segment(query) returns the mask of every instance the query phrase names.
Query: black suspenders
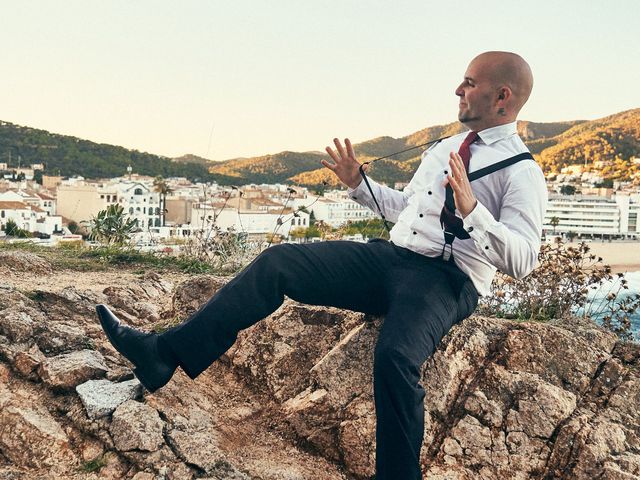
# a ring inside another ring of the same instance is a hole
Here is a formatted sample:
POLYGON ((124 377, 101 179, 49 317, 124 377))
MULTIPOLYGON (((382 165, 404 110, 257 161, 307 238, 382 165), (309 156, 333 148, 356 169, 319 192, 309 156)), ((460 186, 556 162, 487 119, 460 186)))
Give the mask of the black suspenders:
MULTIPOLYGON (((478 179, 507 167, 526 159, 535 161, 530 152, 525 152, 493 164, 468 174, 468 178, 470 182, 478 179)), ((445 243, 443 247, 442 258, 446 261, 450 260, 452 253, 452 244, 456 237, 463 239, 470 238, 469 234, 462 227, 454 228, 454 232, 447 231, 443 224, 444 239, 445 243)), ((451 212, 455 212, 455 204, 452 187, 447 183, 445 199, 445 206, 451 212)))

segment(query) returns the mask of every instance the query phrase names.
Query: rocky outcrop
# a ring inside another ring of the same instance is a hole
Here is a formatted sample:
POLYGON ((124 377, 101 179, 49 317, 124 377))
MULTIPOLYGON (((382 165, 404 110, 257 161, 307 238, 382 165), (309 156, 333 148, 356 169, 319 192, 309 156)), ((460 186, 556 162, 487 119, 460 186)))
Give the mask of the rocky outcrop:
POLYGON ((52 272, 52 266, 48 261, 37 255, 32 253, 19 251, 2 251, 0 254, 0 271, 7 271, 28 272, 34 274, 48 274, 52 272))
MULTIPOLYGON (((289 301, 269 318, 242 332, 233 348, 194 382, 179 371, 168 385, 154 394, 143 394, 128 365, 106 341, 94 317, 94 303, 108 302, 123 320, 150 330, 188 316, 224 284, 218 277, 198 276, 176 287, 154 273, 115 288, 107 282, 100 293, 83 289, 81 284, 61 290, 39 290, 25 294, 9 286, 0 287, 0 478, 121 479, 310 479, 327 480, 372 478, 375 459, 375 415, 372 386, 373 349, 382 320, 336 309, 306 306, 289 301)), ((474 316, 455 326, 423 368, 422 383, 425 390, 425 427, 422 462, 425 479, 640 479, 640 345, 623 343, 590 323, 574 321, 554 324, 515 322, 474 316)))

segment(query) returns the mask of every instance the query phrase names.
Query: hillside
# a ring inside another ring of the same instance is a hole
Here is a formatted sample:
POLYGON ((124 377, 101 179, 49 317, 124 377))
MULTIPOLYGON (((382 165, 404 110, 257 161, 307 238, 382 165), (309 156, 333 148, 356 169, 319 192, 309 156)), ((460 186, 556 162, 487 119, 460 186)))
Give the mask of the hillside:
POLYGON ((582 123, 571 128, 553 138, 554 144, 540 151, 539 158, 542 166, 547 169, 556 170, 565 164, 585 163, 589 165, 597 161, 617 161, 622 164, 628 164, 629 157, 640 156, 640 109, 634 109, 589 122, 582 123))
POLYGON ((87 178, 104 178, 124 175, 130 164, 136 173, 153 176, 161 175, 165 177, 174 176, 183 176, 193 180, 214 178, 207 171, 206 167, 200 164, 188 163, 177 163, 166 157, 110 145, 97 143, 70 136, 60 135, 43 130, 15 125, 11 123, 0 121, 0 161, 10 163, 10 167, 17 167, 17 154, 21 155, 21 166, 27 166, 36 163, 44 163, 48 174, 58 174, 64 176, 80 175, 87 178))
MULTIPOLYGON (((375 461, 375 415, 372 380, 373 353, 382 319, 337 309, 302 305, 289 300, 268 318, 241 332, 235 345, 193 382, 180 369, 169 383, 154 394, 143 392, 128 364, 108 343, 95 316, 95 304, 106 302, 125 323, 153 332, 186 318, 227 282, 225 278, 139 270, 139 266, 93 269, 55 268, 45 257, 16 250, 0 255, 3 283, 0 293, 0 479, 113 480, 206 479, 217 480, 371 480, 375 461)), ((474 315, 455 326, 420 371, 425 393, 424 443, 421 457, 424 479, 578 480, 638 478, 640 467, 640 345, 622 342, 593 324, 575 319, 556 324, 505 320, 474 315)))
MULTIPOLYGON (((324 152, 293 152, 289 151, 249 158, 235 158, 217 162, 189 154, 173 159, 53 133, 0 121, 0 161, 15 160, 18 147, 23 166, 38 162, 45 162, 49 173, 67 175, 77 174, 90 178, 120 176, 130 164, 137 173, 155 176, 184 176, 190 179, 213 180, 226 185, 239 185, 249 183, 291 183, 312 186, 323 184, 339 185, 335 176, 320 165, 320 160, 327 157, 324 152)), ((538 122, 518 121, 518 131, 545 171, 559 171, 563 166, 576 163, 591 165, 597 161, 609 161, 613 164, 604 168, 603 175, 609 178, 624 178, 634 173, 638 167, 629 167, 629 158, 640 155, 640 109, 634 109, 591 121, 538 122)), ((463 131, 464 127, 458 121, 448 124, 429 127, 400 138, 386 136, 375 138, 353 146, 360 161, 367 161, 463 131)), ((370 175, 377 180, 390 184, 408 181, 417 167, 421 148, 376 163, 370 170, 370 175)))
MULTIPOLYGON (((640 154, 640 109, 635 109, 592 121, 582 120, 546 123, 526 121, 518 121, 518 132, 545 170, 558 171, 563 166, 574 163, 592 163, 599 160, 617 160, 622 165, 611 169, 611 175, 620 177, 626 175, 629 157, 640 154)), ((297 168, 283 169, 283 165, 288 165, 286 157, 291 151, 264 157, 244 158, 240 164, 237 160, 229 160, 217 163, 210 168, 211 172, 236 175, 248 182, 261 183, 265 177, 261 172, 267 170, 268 164, 278 163, 279 167, 279 176, 293 183, 313 186, 325 182, 331 185, 339 185, 339 181, 328 171, 321 167, 297 173, 297 168)), ((366 161, 391 154, 444 136, 453 135, 464 131, 464 127, 458 122, 430 127, 400 138, 380 137, 354 145, 355 152, 360 161, 366 161)), ((417 149, 375 163, 370 170, 371 177, 389 184, 408 181, 416 168, 421 150, 417 149)), ((312 155, 317 159, 317 154, 301 154, 297 160, 308 158, 312 155)))

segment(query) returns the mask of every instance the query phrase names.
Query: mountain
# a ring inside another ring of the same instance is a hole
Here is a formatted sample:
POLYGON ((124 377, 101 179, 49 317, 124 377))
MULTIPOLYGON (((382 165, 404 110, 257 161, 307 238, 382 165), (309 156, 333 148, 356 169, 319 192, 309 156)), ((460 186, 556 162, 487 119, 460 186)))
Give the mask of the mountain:
MULTIPOLYGON (((600 160, 617 162, 616 166, 604 171, 605 176, 609 175, 614 178, 627 178, 630 173, 630 158, 640 155, 640 109, 634 109, 591 121, 580 120, 544 123, 519 120, 517 127, 519 133, 545 171, 559 171, 563 166, 576 163, 592 164, 600 160)), ((301 153, 296 156, 297 164, 289 169, 287 157, 292 156, 292 151, 265 157, 245 158, 240 165, 236 160, 221 161, 210 167, 210 173, 228 173, 232 164, 233 174, 250 183, 263 183, 269 170, 268 165, 279 164, 278 177, 295 184, 314 186, 324 183, 338 186, 339 182, 333 173, 316 165, 315 169, 296 172, 306 160, 322 158, 315 153, 301 153)), ((444 136, 454 135, 466 129, 458 122, 430 127, 400 138, 383 136, 354 145, 356 155, 360 161, 368 161, 423 144, 444 136)), ((375 162, 369 171, 371 177, 389 184, 408 181, 418 166, 421 149, 417 149, 375 162)))
MULTIPOLYGON (((123 174, 129 164, 138 173, 149 175, 176 176, 213 181, 227 185, 238 185, 250 183, 291 183, 310 186, 340 184, 334 174, 320 165, 320 160, 329 157, 323 152, 293 152, 289 151, 249 158, 235 158, 222 161, 214 161, 188 154, 174 159, 47 132, 0 121, 0 161, 5 161, 19 149, 23 166, 44 161, 49 172, 70 175, 79 174, 89 178, 118 176, 123 174)), ((601 171, 606 178, 628 178, 638 170, 638 166, 631 166, 630 158, 640 155, 640 109, 634 109, 591 121, 580 120, 555 122, 518 121, 518 132, 545 171, 556 172, 566 165, 575 164, 592 165, 600 160, 608 164, 601 171)), ((456 134, 466 130, 458 121, 426 128, 400 138, 382 136, 353 145, 359 161, 368 161, 423 144, 441 137, 456 134)), ((408 181, 417 167, 422 149, 417 148, 376 162, 369 171, 374 179, 390 184, 408 181)))
POLYGON ((110 145, 97 143, 75 137, 55 134, 44 130, 15 125, 8 122, 0 121, 0 161, 10 163, 9 167, 16 167, 19 153, 22 167, 37 163, 45 163, 46 173, 66 176, 79 175, 88 178, 103 178, 124 175, 130 164, 136 173, 153 176, 161 175, 165 177, 174 176, 182 176, 192 179, 211 180, 217 177, 208 172, 204 164, 175 162, 166 157, 110 145))
POLYGON ((180 163, 189 163, 203 165, 208 166, 215 161, 208 159, 196 155, 190 154, 185 154, 185 155, 171 159, 175 162, 180 163))
MULTIPOLYGON (((578 164, 592 164, 597 161, 614 162, 620 167, 628 166, 630 157, 640 156, 640 108, 623 112, 592 121, 581 123, 552 138, 553 143, 540 151, 538 159, 543 167, 548 170, 556 170, 563 165, 578 164)), ((611 172, 614 178, 616 172, 611 172)))

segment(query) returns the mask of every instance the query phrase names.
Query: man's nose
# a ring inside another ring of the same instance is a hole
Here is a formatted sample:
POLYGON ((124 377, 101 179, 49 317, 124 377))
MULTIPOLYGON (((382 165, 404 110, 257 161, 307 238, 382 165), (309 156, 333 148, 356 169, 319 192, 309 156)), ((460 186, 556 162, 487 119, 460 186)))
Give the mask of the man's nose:
POLYGON ((462 89, 462 85, 460 85, 456 88, 455 93, 456 96, 462 97, 464 94, 464 90, 462 89))

